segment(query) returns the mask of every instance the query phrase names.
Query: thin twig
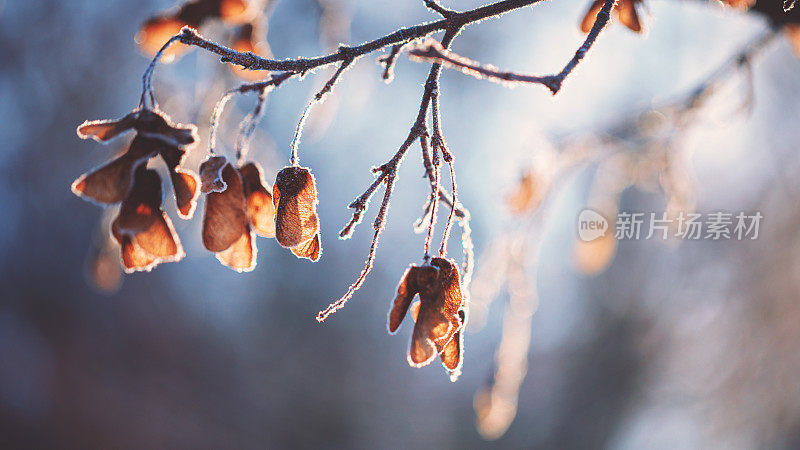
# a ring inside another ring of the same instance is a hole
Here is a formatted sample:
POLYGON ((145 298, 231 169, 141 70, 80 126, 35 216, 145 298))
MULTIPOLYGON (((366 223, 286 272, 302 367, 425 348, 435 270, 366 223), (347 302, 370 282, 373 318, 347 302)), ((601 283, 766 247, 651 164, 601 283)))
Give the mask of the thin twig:
POLYGON ((439 252, 441 257, 446 257, 447 245, 455 216, 456 207, 454 206, 458 204, 457 193, 457 186, 453 160, 451 159, 447 162, 451 180, 451 188, 453 195, 452 203, 443 234, 439 252))
POLYGON ((435 0, 424 0, 424 3, 427 8, 439 14, 444 18, 449 18, 458 13, 457 12, 449 9, 442 6, 435 0))
POLYGON ((242 93, 252 92, 255 91, 260 92, 270 87, 277 88, 282 83, 288 79, 299 74, 292 72, 284 72, 276 75, 272 75, 269 80, 253 83, 241 84, 236 90, 237 92, 242 93))
MULTIPOLYGON (((378 169, 385 173, 386 187, 382 203, 373 225, 375 231, 368 256, 364 267, 358 277, 348 288, 344 295, 332 303, 325 309, 319 312, 316 318, 320 323, 332 314, 341 309, 354 294, 363 284, 372 269, 376 254, 380 235, 385 227, 388 208, 396 180, 398 167, 410 147, 425 131, 425 121, 431 100, 432 92, 436 85, 441 71, 441 65, 434 63, 431 67, 425 86, 418 115, 406 139, 390 161, 386 163, 378 169)), ((460 25, 447 29, 442 39, 442 45, 447 48, 463 27, 460 25)), ((374 183, 369 187, 374 191, 378 186, 374 183)), ((359 214, 363 213, 362 209, 359 214)))
POLYGON ((389 54, 378 59, 378 62, 383 65, 384 69, 382 76, 382 78, 386 83, 390 83, 394 77, 394 67, 396 62, 396 58, 402 48, 407 43, 399 43, 401 44, 396 44, 391 47, 389 54))
MULTIPOLYGON (((348 58, 343 60, 339 67, 329 80, 325 84, 314 96, 311 101, 307 104, 303 111, 296 127, 294 135, 290 145, 290 161, 291 165, 295 166, 299 164, 299 160, 297 150, 305 122, 312 107, 317 103, 321 103, 339 79, 341 74, 351 65, 354 60, 353 58, 348 58)), ((344 52, 347 47, 340 47, 340 52, 344 52)))
POLYGON ((214 155, 216 154, 215 150, 216 140, 216 134, 218 126, 218 120, 225 106, 231 98, 237 91, 234 89, 226 92, 215 105, 212 113, 209 126, 210 126, 209 141, 209 154, 214 155))
POLYGON ((355 226, 359 224, 362 221, 363 215, 367 208, 370 200, 377 189, 385 180, 387 175, 387 172, 379 168, 375 171, 380 171, 380 175, 376 177, 376 178, 367 190, 347 207, 354 210, 351 220, 343 227, 339 234, 339 238, 344 240, 351 237, 355 226))
POLYGON ((548 77, 544 76, 529 75, 515 72, 506 71, 502 71, 491 66, 484 66, 477 62, 449 51, 444 51, 439 43, 433 39, 429 39, 424 43, 408 52, 414 61, 429 62, 438 62, 447 68, 458 69, 463 73, 479 78, 486 78, 492 81, 513 85, 520 83, 535 83, 547 85, 548 77))
POLYGON ((146 69, 142 77, 142 84, 143 88, 140 103, 140 107, 147 107, 146 100, 149 99, 151 108, 157 106, 152 88, 152 78, 156 65, 167 49, 180 38, 177 34, 170 38, 155 55, 146 69))
POLYGON ((586 55, 596 40, 599 34, 608 22, 610 12, 617 0, 606 0, 599 12, 591 29, 583 43, 577 50, 575 54, 559 73, 555 74, 542 76, 523 74, 507 71, 501 71, 492 66, 483 66, 479 63, 444 49, 439 44, 432 40, 428 40, 424 45, 408 52, 417 60, 427 62, 438 62, 449 68, 456 68, 467 74, 480 78, 486 77, 490 80, 512 84, 523 83, 541 84, 549 89, 553 95, 561 89, 562 83, 586 55))
POLYGON ((268 92, 274 88, 274 85, 265 88, 260 91, 256 105, 252 112, 249 113, 241 123, 235 145, 236 151, 236 159, 238 164, 242 163, 248 151, 251 138, 264 113, 268 92))
POLYGON ((779 34, 779 30, 775 28, 771 28, 761 33, 724 63, 715 70, 689 94, 689 96, 676 102, 678 106, 684 109, 688 112, 702 106, 707 98, 714 92, 719 85, 720 80, 726 77, 729 73, 749 64, 751 60, 767 47, 779 34))
POLYGON ((433 180, 431 184, 431 190, 429 202, 430 206, 430 219, 428 225, 428 231, 425 238, 424 245, 424 252, 423 259, 427 262, 430 258, 429 248, 433 237, 435 225, 437 221, 438 205, 439 199, 440 179, 441 173, 437 147, 433 147, 432 169, 433 175, 433 180))

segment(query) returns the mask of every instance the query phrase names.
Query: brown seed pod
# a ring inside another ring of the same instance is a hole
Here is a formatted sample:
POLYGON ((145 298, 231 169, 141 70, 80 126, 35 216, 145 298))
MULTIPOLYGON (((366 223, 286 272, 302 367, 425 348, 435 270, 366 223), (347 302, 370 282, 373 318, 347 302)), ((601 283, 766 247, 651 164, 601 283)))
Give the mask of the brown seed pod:
MULTIPOLYGON (((182 27, 189 26, 196 29, 200 24, 193 21, 183 20, 175 15, 159 15, 149 19, 141 26, 134 39, 142 53, 148 57, 153 57, 171 37, 179 33, 182 27)), ((167 63, 172 62, 188 51, 192 47, 176 42, 167 49, 162 55, 160 61, 167 63)))
POLYGON ((82 175, 74 181, 71 187, 73 193, 81 198, 105 205, 121 202, 128 194, 134 181, 134 170, 158 153, 159 146, 155 141, 137 136, 131 143, 128 149, 121 155, 109 162, 82 175))
POLYGON ((179 216, 184 219, 191 219, 194 213, 196 207, 199 194, 199 182, 198 177, 193 171, 181 167, 186 154, 186 152, 176 147, 166 146, 162 146, 160 153, 166 164, 170 174, 177 206, 179 216))
POLYGON ((245 208, 243 185, 239 172, 223 157, 217 156, 208 159, 200 167, 201 178, 203 182, 204 192, 207 192, 203 221, 202 238, 204 246, 209 250, 216 253, 224 251, 239 241, 243 235, 249 232, 245 208), (217 186, 221 184, 225 186, 222 191, 212 190, 206 190, 207 181, 215 176, 219 177, 213 185, 217 186))
POLYGON ((133 187, 121 205, 119 214, 112 224, 112 234, 120 245, 122 261, 126 272, 141 271, 148 271, 160 263, 180 260, 184 255, 180 241, 167 215, 161 211, 160 206, 162 201, 161 180, 156 172, 141 166, 136 169, 133 187))
POLYGON ((317 261, 321 253, 321 247, 319 241, 319 221, 316 212, 316 206, 318 202, 314 178, 309 169, 301 167, 292 166, 283 168, 278 174, 273 189, 273 203, 276 209, 275 218, 275 237, 280 245, 287 248, 292 248, 295 255, 317 261))
POLYGON ((77 128, 77 133, 80 138, 85 139, 91 138, 99 142, 106 142, 129 130, 134 129, 141 136, 157 140, 169 145, 180 147, 188 146, 198 141, 196 125, 174 123, 168 115, 160 110, 148 109, 136 109, 122 118, 90 121, 86 121, 77 128))
POLYGON ((261 168, 256 162, 247 162, 238 169, 243 181, 247 215, 250 225, 259 236, 270 238, 275 237, 275 207, 273 202, 272 195, 266 187, 263 177, 261 168))
POLYGON ((396 332, 405 316, 415 296, 420 296, 419 304, 411 311, 416 321, 409 350, 408 361, 412 367, 421 367, 427 365, 439 354, 442 359, 443 364, 453 378, 457 378, 461 364, 463 348, 461 332, 466 319, 461 290, 458 266, 450 260, 442 258, 432 258, 430 265, 419 266, 413 265, 406 270, 398 286, 397 293, 389 313, 388 322, 388 329, 391 334, 396 332))

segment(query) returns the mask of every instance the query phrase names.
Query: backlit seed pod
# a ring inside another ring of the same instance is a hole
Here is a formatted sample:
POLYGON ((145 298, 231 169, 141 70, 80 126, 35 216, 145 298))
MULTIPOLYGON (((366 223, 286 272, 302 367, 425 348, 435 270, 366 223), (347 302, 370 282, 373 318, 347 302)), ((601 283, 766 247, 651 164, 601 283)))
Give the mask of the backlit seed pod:
MULTIPOLYGON (((637 6, 643 0, 620 0, 614 8, 613 11, 622 24, 632 31, 639 33, 643 30, 637 11, 637 6)), ((595 22, 597 15, 602 8, 605 0, 595 0, 591 5, 581 22, 580 28, 583 33, 588 33, 591 29, 595 22)))
POLYGON ((258 12, 258 8, 251 4, 253 2, 246 0, 219 0, 219 15, 220 19, 228 24, 236 25, 245 24, 251 21, 258 12))
POLYGON ((203 221, 202 238, 204 246, 209 250, 216 253, 226 250, 241 239, 242 235, 249 231, 245 209, 244 193, 242 181, 238 172, 224 157, 216 156, 208 159, 201 165, 200 170, 204 190, 207 194, 203 221), (215 176, 219 179, 211 185, 224 185, 224 189, 220 191, 214 190, 205 190, 209 180, 215 176))
POLYGON ((508 205, 512 213, 517 214, 524 214, 536 210, 542 199, 544 189, 543 182, 539 176, 531 170, 525 172, 519 182, 516 190, 508 197, 508 205))
POLYGON ((319 221, 316 213, 317 197, 314 177, 307 168, 291 166, 283 169, 278 173, 273 189, 273 203, 276 209, 275 218, 275 238, 281 246, 292 249, 295 255, 317 261, 321 253, 321 246, 319 240, 319 221))
POLYGON ((104 120, 86 121, 78 127, 77 132, 80 139, 87 139, 91 138, 99 142, 106 142, 129 130, 133 129, 141 136, 157 140, 176 147, 183 147, 191 145, 198 141, 196 125, 175 123, 164 112, 156 109, 136 109, 122 118, 114 120, 110 119, 104 120))
POLYGON ((177 206, 179 216, 184 219, 191 219, 195 210, 197 203, 197 199, 200 193, 198 176, 192 171, 181 167, 187 152, 176 147, 162 145, 160 153, 166 164, 169 171, 177 206))
POLYGON ((250 271, 255 268, 257 251, 255 243, 255 237, 247 218, 244 182, 238 170, 223 157, 215 156, 207 159, 200 167, 200 176, 203 183, 203 192, 207 194, 204 213, 202 235, 204 246, 209 250, 216 253, 217 259, 224 265, 238 272, 250 271))
POLYGON ((211 192, 222 192, 226 189, 227 185, 223 179, 222 170, 228 163, 226 158, 219 156, 213 156, 205 160, 201 165, 199 170, 201 183, 201 192, 207 194, 211 192))
POLYGON ((270 238, 275 237, 275 208, 271 194, 265 184, 260 166, 254 162, 249 162, 238 168, 243 181, 247 215, 250 225, 259 236, 270 238))
POLYGON ((80 176, 71 186, 73 193, 81 198, 105 205, 121 202, 128 194, 134 181, 134 172, 137 167, 146 163, 146 161, 158 153, 158 145, 155 141, 142 137, 137 136, 125 152, 111 161, 80 176))
POLYGON ((753 6, 756 2, 756 0, 721 0, 723 4, 737 9, 746 10, 753 6))
POLYGON ((110 242, 109 245, 103 245, 96 248, 92 249, 92 253, 89 257, 86 269, 88 278, 94 288, 103 293, 113 293, 119 290, 122 283, 122 271, 120 267, 120 258, 121 260, 120 247, 114 242, 110 242))
POLYGON ((797 57, 800 58, 800 25, 790 24, 784 26, 784 31, 797 57))
MULTIPOLYGON (((196 29, 200 24, 186 21, 179 18, 173 15, 165 15, 150 18, 141 26, 134 39, 142 53, 148 57, 153 57, 171 37, 179 33, 182 27, 189 26, 196 29)), ((189 50, 190 46, 175 42, 163 53, 160 61, 166 63, 172 62, 177 58, 181 56, 189 50)))
POLYGON ((408 354, 408 362, 413 367, 421 367, 429 364, 438 354, 441 358, 444 366, 454 381, 460 373, 463 350, 461 331, 466 320, 458 268, 451 260, 440 258, 432 258, 429 265, 418 266, 413 265, 406 270, 398 286, 396 295, 388 316, 388 330, 392 335, 396 332, 410 307, 413 299, 419 295, 420 301, 411 311, 416 321, 408 354))
POLYGON ((319 233, 317 233, 313 238, 290 249, 298 258, 306 258, 314 262, 319 260, 321 253, 321 247, 319 233))
POLYGON ((113 220, 118 213, 114 208, 109 208, 103 211, 99 226, 91 243, 85 267, 85 274, 90 285, 100 292, 108 294, 118 291, 122 283, 122 269, 120 263, 121 255, 119 246, 109 231, 113 220))
POLYGON ((184 255, 182 247, 169 218, 160 209, 162 199, 161 180, 157 172, 141 166, 136 169, 133 187, 121 205, 119 214, 112 224, 112 234, 121 247, 121 258, 126 272, 150 270, 161 262, 179 261, 184 255))
POLYGON ((78 135, 83 139, 93 139, 99 142, 106 142, 129 130, 135 130, 137 133, 127 151, 112 161, 79 177, 72 185, 73 192, 82 198, 103 204, 111 204, 120 202, 126 197, 133 181, 134 170, 159 153, 166 163, 172 180, 181 217, 190 218, 196 205, 198 177, 191 171, 180 167, 187 148, 198 140, 196 126, 173 123, 169 117, 161 111, 146 109, 136 109, 121 119, 86 121, 77 128, 78 135))
POLYGON ((255 268, 257 260, 257 249, 253 232, 247 226, 247 229, 236 242, 225 250, 216 253, 216 258, 224 265, 238 272, 247 272, 251 271, 255 268))

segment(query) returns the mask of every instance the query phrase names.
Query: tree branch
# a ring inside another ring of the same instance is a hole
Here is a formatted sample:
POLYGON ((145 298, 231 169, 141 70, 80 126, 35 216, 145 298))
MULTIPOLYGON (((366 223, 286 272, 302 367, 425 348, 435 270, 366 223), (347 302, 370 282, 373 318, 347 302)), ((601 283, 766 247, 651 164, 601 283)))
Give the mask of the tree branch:
POLYGON ((610 11, 617 0, 606 0, 597 16, 594 24, 582 45, 578 49, 573 57, 558 74, 541 76, 524 74, 507 71, 502 71, 492 66, 484 66, 479 63, 445 49, 435 41, 431 39, 427 40, 423 45, 411 50, 409 54, 413 56, 412 60, 428 62, 436 62, 441 64, 445 67, 459 69, 463 73, 479 78, 485 77, 492 81, 510 84, 525 83, 540 84, 547 87, 554 95, 559 91, 564 80, 585 56, 594 43, 600 32, 608 22, 610 11))
POLYGON ((391 45, 402 43, 429 35, 435 32, 458 28, 534 4, 544 0, 504 0, 463 12, 454 13, 450 17, 436 21, 399 29, 387 35, 354 47, 342 47, 335 53, 313 58, 304 58, 277 60, 263 58, 251 52, 239 52, 202 37, 194 28, 184 27, 178 35, 180 42, 187 45, 197 46, 220 56, 222 61, 238 65, 250 70, 288 71, 302 73, 321 67, 343 61, 349 58, 357 59, 366 54, 391 45))
MULTIPOLYGON (((438 85, 438 81, 441 71, 441 67, 438 63, 434 63, 431 68, 425 85, 418 115, 406 139, 391 160, 378 168, 383 173, 352 205, 356 205, 356 210, 350 222, 342 231, 346 236, 352 233, 353 225, 359 222, 367 206, 367 202, 381 183, 381 176, 385 179, 386 187, 381 207, 373 224, 374 233, 368 256, 364 267, 358 277, 349 287, 344 295, 319 312, 316 318, 320 323, 332 314, 341 309, 354 294, 363 284, 373 267, 380 235, 385 227, 388 208, 397 176, 397 169, 408 150, 415 141, 426 133, 425 122, 432 97, 438 85), (362 199, 367 201, 358 202, 362 199)), ((444 48, 448 47, 460 31, 463 25, 456 25, 445 31, 441 44, 444 48)))
POLYGON ((444 18, 448 18, 454 16, 452 15, 458 14, 457 12, 449 9, 442 6, 435 0, 424 0, 424 3, 427 8, 439 14, 444 18))

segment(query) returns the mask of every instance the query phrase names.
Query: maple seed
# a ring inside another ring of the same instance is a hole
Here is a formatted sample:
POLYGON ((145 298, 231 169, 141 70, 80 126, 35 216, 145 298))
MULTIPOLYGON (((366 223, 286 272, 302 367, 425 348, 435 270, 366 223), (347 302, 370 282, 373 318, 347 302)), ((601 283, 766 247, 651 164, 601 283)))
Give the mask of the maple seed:
POLYGON ((319 221, 316 212, 316 206, 318 202, 314 178, 309 169, 301 167, 292 166, 283 168, 277 175, 273 190, 273 203, 275 207, 275 238, 281 246, 291 249, 296 256, 309 259, 314 262, 318 260, 321 254, 321 248, 319 236, 319 221))
POLYGON ((191 124, 187 125, 175 123, 164 113, 156 109, 136 109, 127 115, 119 119, 114 120, 110 119, 104 120, 86 121, 78 127, 77 132, 79 137, 83 139, 91 138, 99 142, 106 142, 129 130, 134 129, 139 135, 158 140, 176 147, 188 146, 198 141, 196 126, 191 124))
POLYGON ((214 185, 225 185, 223 190, 204 191, 207 195, 203 223, 202 238, 204 246, 212 252, 220 252, 227 249, 239 240, 243 234, 247 232, 247 222, 245 210, 243 184, 238 171, 223 157, 218 156, 209 158, 201 166, 200 170, 204 188, 211 172, 220 177, 214 185), (219 165, 220 159, 224 163, 219 165))
POLYGON ((239 172, 243 181, 247 216, 251 226, 259 236, 270 238, 275 237, 275 208, 271 192, 267 188, 263 179, 262 170, 258 163, 252 162, 248 162, 239 167, 239 172))
POLYGON ((138 167, 157 154, 157 148, 151 140, 137 136, 125 152, 111 161, 80 176, 72 185, 72 190, 74 194, 84 199, 104 205, 119 203, 127 196, 134 182, 134 171, 138 167))
POLYGON ((162 262, 178 261, 183 258, 184 254, 180 241, 169 218, 160 208, 162 200, 161 180, 157 172, 141 166, 136 169, 133 187, 121 205, 119 214, 112 224, 112 234, 121 247, 121 259, 126 272, 141 271, 148 271, 162 262))
POLYGON ((192 125, 175 124, 164 112, 148 109, 136 109, 121 119, 86 121, 77 128, 78 135, 83 139, 91 138, 99 142, 106 142, 129 130, 135 130, 137 134, 126 152, 110 162, 79 177, 72 185, 72 189, 75 194, 85 199, 106 205, 121 202, 126 196, 131 187, 135 169, 157 155, 161 155, 167 166, 174 189, 179 214, 181 218, 188 219, 192 217, 196 205, 198 181, 196 174, 192 171, 181 167, 188 148, 198 140, 196 127, 192 125))
POLYGON ((460 373, 463 351, 462 330, 466 320, 458 266, 450 260, 443 258, 432 258, 430 264, 421 266, 412 265, 405 272, 398 286, 396 295, 388 316, 388 330, 392 335, 396 332, 408 311, 415 296, 419 296, 420 300, 412 309, 412 315, 416 321, 408 354, 408 362, 413 367, 422 367, 428 365, 438 354, 442 360, 443 365, 455 382, 460 373))

